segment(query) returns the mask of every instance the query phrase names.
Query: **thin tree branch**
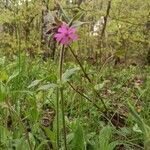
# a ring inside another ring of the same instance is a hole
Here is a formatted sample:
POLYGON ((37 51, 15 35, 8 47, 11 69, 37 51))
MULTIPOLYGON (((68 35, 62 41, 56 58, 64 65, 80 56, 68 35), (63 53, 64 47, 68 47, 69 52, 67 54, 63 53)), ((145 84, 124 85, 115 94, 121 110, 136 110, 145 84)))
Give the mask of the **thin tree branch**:
POLYGON ((101 40, 103 37, 106 29, 108 17, 110 12, 111 6, 111 0, 109 0, 108 3, 106 14, 104 18, 104 23, 101 33, 101 40))

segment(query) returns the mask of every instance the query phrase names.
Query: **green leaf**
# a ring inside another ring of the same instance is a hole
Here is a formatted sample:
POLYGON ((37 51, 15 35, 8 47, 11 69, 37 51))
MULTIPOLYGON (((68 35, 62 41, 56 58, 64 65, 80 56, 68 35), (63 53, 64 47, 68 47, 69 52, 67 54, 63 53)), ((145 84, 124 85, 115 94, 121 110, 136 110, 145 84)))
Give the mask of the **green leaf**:
POLYGON ((95 148, 93 144, 89 143, 88 142, 86 146, 88 150, 95 150, 95 148))
POLYGON ((81 69, 79 67, 75 67, 77 68, 74 68, 67 70, 66 71, 62 76, 62 80, 64 84, 65 83, 70 80, 73 75, 78 71, 81 69))
POLYGON ((52 83, 44 85, 43 85, 38 88, 38 91, 43 90, 41 91, 46 91, 52 88, 56 88, 58 86, 56 84, 52 83))
POLYGON ((36 149, 37 150, 43 150, 45 146, 46 144, 47 146, 48 140, 43 140, 38 146, 36 149))
POLYGON ((75 21, 80 19, 84 14, 83 12, 80 12, 78 13, 73 17, 69 23, 69 27, 70 25, 71 27, 74 22, 75 21))
POLYGON ((133 106, 128 102, 128 105, 130 112, 134 118, 138 125, 141 131, 143 132, 144 136, 144 148, 145 150, 149 150, 150 144, 150 127, 144 122, 142 116, 141 118, 135 110, 133 106))
POLYGON ((26 140, 22 137, 23 138, 17 139, 15 140, 14 145, 15 149, 17 150, 26 149, 24 150, 29 150, 30 149, 29 145, 26 140))
POLYGON ((141 130, 145 133, 146 129, 145 128, 145 124, 142 118, 138 115, 133 106, 129 103, 128 102, 128 107, 130 112, 136 121, 141 130))
POLYGON ((108 146, 110 138, 111 138, 112 132, 112 128, 109 126, 104 127, 100 132, 99 139, 99 148, 103 150, 104 149, 108 146))
POLYGON ((115 142, 111 142, 107 147, 107 150, 114 150, 117 145, 121 144, 121 143, 117 141, 113 141, 115 142))
POLYGON ((136 123, 133 127, 133 131, 137 132, 138 133, 142 133, 142 132, 136 123))
POLYGON ((5 85, 1 84, 0 85, 0 102, 4 101, 7 94, 7 91, 5 85))
POLYGON ((72 150, 85 150, 85 141, 82 127, 79 123, 80 122, 77 122, 77 126, 75 131, 73 141, 73 145, 71 146, 73 146, 72 150))
POLYGON ((7 81, 9 77, 7 73, 5 72, 7 71, 4 71, 0 72, 0 81, 7 81))
POLYGON ((55 137, 56 134, 48 128, 44 127, 43 128, 47 136, 50 140, 53 146, 53 149, 55 149, 56 145, 56 135, 55 137))
POLYGON ((19 75, 19 71, 18 70, 14 72, 8 79, 7 84, 19 75))
POLYGON ((30 117, 32 121, 36 122, 37 121, 39 116, 39 112, 38 112, 37 108, 33 107, 31 109, 30 108, 28 112, 27 112, 30 117))
POLYGON ((1 142, 5 142, 10 136, 11 135, 8 129, 2 126, 0 126, 0 136, 1 142))
POLYGON ((98 84, 94 86, 94 89, 98 91, 102 89, 104 87, 105 83, 105 82, 98 84))
POLYGON ((71 26, 76 28, 82 25, 87 23, 88 22, 75 21, 71 24, 73 25, 71 26))
POLYGON ((65 21, 68 22, 70 19, 66 13, 62 6, 59 2, 60 1, 57 1, 57 5, 59 5, 59 8, 62 14, 65 21))
POLYGON ((51 141, 55 141, 56 139, 55 133, 48 128, 44 127, 43 128, 45 131, 48 137, 51 141))
POLYGON ((28 87, 29 88, 31 88, 36 86, 43 80, 35 80, 32 82, 31 83, 28 87))

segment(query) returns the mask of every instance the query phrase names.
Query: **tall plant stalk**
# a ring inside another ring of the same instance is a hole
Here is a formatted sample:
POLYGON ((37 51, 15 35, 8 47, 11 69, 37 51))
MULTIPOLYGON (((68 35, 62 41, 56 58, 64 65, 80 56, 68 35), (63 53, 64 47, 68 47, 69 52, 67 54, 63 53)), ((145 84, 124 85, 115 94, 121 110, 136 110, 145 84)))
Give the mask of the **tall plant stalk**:
POLYGON ((57 150, 59 150, 59 88, 57 88, 57 96, 56 94, 57 98, 56 103, 57 107, 56 105, 56 110, 57 124, 57 150))
MULTIPOLYGON (((20 34, 21 36, 20 27, 20 23, 18 23, 17 26, 17 40, 18 44, 17 42, 18 46, 18 60, 19 70, 19 74, 21 71, 21 38, 20 34)), ((19 81, 20 83, 20 79, 19 77, 19 81)))
POLYGON ((65 119, 65 115, 64 104, 65 106, 64 101, 63 88, 62 81, 63 67, 64 57, 64 53, 65 47, 63 44, 61 51, 60 52, 59 67, 59 73, 60 87, 60 98, 61 104, 62 118, 63 128, 63 132, 64 144, 65 150, 67 150, 67 146, 66 133, 66 128, 65 119))

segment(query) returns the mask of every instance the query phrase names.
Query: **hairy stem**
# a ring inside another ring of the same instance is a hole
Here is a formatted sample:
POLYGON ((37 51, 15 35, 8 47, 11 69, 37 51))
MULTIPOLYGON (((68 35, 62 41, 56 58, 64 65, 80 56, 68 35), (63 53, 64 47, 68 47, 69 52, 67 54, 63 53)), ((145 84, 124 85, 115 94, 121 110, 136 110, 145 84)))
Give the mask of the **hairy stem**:
MULTIPOLYGON (((65 115, 64 104, 65 106, 64 102, 63 89, 62 84, 60 88, 60 93, 61 107, 62 115, 63 129, 64 143, 65 150, 67 150, 67 146, 66 133, 66 128, 65 119, 65 115)), ((65 47, 63 46, 60 52, 59 68, 59 74, 60 84, 62 80, 63 69, 64 55, 64 53, 65 47)))

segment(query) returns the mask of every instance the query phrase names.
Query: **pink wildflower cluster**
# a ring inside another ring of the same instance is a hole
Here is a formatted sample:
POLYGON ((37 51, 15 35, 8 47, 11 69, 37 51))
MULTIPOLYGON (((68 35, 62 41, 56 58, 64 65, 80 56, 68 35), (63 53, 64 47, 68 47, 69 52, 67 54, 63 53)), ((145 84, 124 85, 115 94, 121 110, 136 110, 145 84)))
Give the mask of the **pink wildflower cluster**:
POLYGON ((70 27, 66 24, 62 24, 61 27, 58 28, 58 32, 54 35, 54 37, 56 40, 57 41, 63 45, 68 45, 72 43, 72 42, 77 40, 78 38, 79 37, 75 34, 76 32, 76 28, 72 27, 70 27))

